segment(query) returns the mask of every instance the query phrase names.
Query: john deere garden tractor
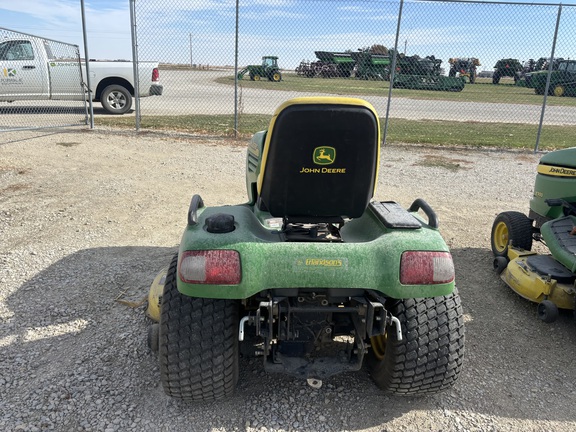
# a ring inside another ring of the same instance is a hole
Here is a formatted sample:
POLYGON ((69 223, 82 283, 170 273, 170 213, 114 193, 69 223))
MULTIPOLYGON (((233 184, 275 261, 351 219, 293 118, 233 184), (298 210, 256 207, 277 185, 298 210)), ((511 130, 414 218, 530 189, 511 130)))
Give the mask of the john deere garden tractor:
POLYGON ((276 56, 263 56, 261 65, 250 65, 238 72, 237 77, 240 81, 247 72, 251 81, 258 81, 266 77, 269 81, 280 82, 283 78, 277 63, 278 57, 276 56))
POLYGON ((366 363, 376 384, 382 389, 402 396, 431 394, 452 387, 461 372, 464 349, 464 322, 451 254, 438 229, 438 219, 432 208, 420 197, 406 210, 396 202, 373 199, 380 159, 380 120, 372 105, 362 99, 335 97, 307 97, 288 100, 275 111, 267 131, 257 132, 248 145, 246 164, 247 203, 208 208, 198 194, 192 197, 180 246, 167 269, 160 273, 150 288, 148 314, 156 323, 150 327, 149 346, 158 352, 161 380, 165 393, 177 399, 207 401, 232 395, 239 376, 239 353, 262 357, 264 371, 289 374, 318 388, 324 380, 339 373, 359 370, 366 363))
POLYGON ((494 267, 506 284, 521 296, 538 304, 537 311, 538 317, 545 322, 554 322, 559 315, 559 308, 573 310, 575 306, 576 256, 576 147, 552 152, 543 156, 540 160, 528 217, 523 213, 515 211, 507 211, 499 214, 493 223, 491 237, 491 245, 494 256, 494 267), (533 241, 541 242, 547 247, 548 253, 540 254, 532 250, 533 241))

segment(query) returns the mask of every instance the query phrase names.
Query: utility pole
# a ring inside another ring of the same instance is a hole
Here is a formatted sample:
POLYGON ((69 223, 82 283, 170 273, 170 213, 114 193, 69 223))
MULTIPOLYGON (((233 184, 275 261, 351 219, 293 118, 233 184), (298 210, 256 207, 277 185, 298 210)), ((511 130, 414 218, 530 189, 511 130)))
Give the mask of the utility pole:
POLYGON ((189 33, 189 39, 190 57, 190 67, 193 68, 192 50, 192 33, 189 33))

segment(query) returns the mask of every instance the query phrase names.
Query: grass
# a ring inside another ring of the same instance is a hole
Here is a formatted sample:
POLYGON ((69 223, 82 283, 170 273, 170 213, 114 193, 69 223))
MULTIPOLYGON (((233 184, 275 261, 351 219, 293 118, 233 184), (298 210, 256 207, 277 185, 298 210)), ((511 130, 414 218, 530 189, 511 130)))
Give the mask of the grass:
MULTIPOLYGON (((388 126, 387 143, 413 143, 443 146, 489 147, 498 148, 534 149, 538 129, 536 125, 509 123, 491 123, 421 120, 411 120, 391 118, 388 126)), ((142 116, 141 130, 173 131, 190 134, 249 139, 255 131, 263 130, 268 127, 271 115, 243 114, 239 116, 238 130, 236 132, 233 115, 142 116)), ((492 85, 490 79, 479 79, 475 85, 467 84, 462 92, 450 92, 398 89, 393 89, 393 96, 415 99, 450 100, 462 102, 475 102, 541 105, 543 96, 536 95, 532 89, 513 85, 513 80, 502 79, 501 85, 492 85)), ((274 83, 266 80, 255 82, 246 78, 239 82, 243 88, 259 88, 269 90, 283 90, 307 93, 367 96, 372 95, 387 96, 389 82, 337 78, 329 79, 300 77, 293 73, 284 73, 282 82, 274 83)), ((572 147, 576 141, 576 126, 544 125, 538 148, 545 150, 572 147)), ((103 117, 94 119, 97 125, 134 128, 134 117, 103 117)), ((548 97, 548 105, 576 106, 576 98, 548 97)), ((232 73, 215 81, 233 86, 234 78, 232 73)))
MULTIPOLYGON (((453 92, 406 89, 393 89, 393 97, 400 97, 412 99, 439 100, 449 100, 463 102, 505 103, 514 104, 542 105, 543 96, 535 94, 534 89, 514 85, 513 79, 502 78, 500 85, 493 85, 490 79, 481 78, 474 84, 466 84, 462 92, 453 92)), ((246 76, 239 82, 243 88, 259 88, 269 90, 279 90, 312 93, 325 93, 329 94, 366 96, 370 95, 387 96, 389 89, 389 82, 385 81, 359 80, 352 78, 334 78, 330 79, 301 77, 293 73, 284 73, 282 82, 274 83, 267 80, 251 81, 246 76)), ((553 106, 576 106, 576 98, 564 97, 547 97, 547 104, 553 106)), ((234 85, 234 75, 219 78, 215 81, 223 84, 234 85)))
MULTIPOLYGON (((389 123, 387 143, 413 143, 443 146, 490 147, 499 148, 534 149, 537 132, 537 125, 500 123, 456 122, 427 120, 421 121, 391 118, 389 123)), ((172 131, 191 134, 234 137, 234 118, 230 115, 192 115, 190 116, 144 116, 141 120, 141 130, 172 131)), ((543 128, 539 149, 544 150, 572 147, 576 141, 576 126, 558 126, 550 125, 543 128)), ((263 115, 242 114, 239 121, 238 138, 249 139, 255 131, 267 129, 271 116, 263 115)), ((130 128, 134 127, 134 117, 97 117, 95 121, 96 125, 130 128)), ((384 119, 380 120, 384 127, 384 119)))

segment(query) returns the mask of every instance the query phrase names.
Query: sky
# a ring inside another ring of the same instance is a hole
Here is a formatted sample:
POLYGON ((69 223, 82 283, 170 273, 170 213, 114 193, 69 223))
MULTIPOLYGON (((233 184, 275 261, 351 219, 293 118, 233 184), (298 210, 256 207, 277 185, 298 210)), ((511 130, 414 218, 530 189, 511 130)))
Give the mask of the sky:
MULTIPOLYGON (((394 47, 400 4, 398 0, 239 0, 238 51, 238 65, 259 64, 263 55, 278 55, 281 68, 293 69, 303 60, 316 60, 315 51, 354 51, 376 44, 394 47)), ((558 10, 558 6, 549 5, 456 3, 432 1, 404 1, 397 48, 408 55, 433 56, 442 60, 445 68, 450 57, 475 57, 481 60, 480 70, 491 70, 499 58, 516 58, 523 62, 528 59, 550 56, 558 10)), ((173 63, 209 65, 235 65, 236 0, 136 0, 136 22, 139 59, 173 63)), ((78 45, 84 56, 80 0, 0 0, 0 27, 78 45)), ((130 0, 85 0, 85 10, 89 57, 99 59, 132 59, 130 0)), ((555 57, 572 58, 576 56, 576 9, 574 0, 563 4, 555 57)))

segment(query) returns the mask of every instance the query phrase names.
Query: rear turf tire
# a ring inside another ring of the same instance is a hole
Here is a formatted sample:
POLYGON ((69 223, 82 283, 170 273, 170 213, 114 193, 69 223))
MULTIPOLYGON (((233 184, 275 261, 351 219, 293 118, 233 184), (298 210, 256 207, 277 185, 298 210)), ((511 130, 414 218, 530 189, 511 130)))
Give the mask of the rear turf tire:
POLYGON ((368 357, 368 365, 371 375, 377 386, 383 390, 400 395, 416 395, 432 394, 449 388, 455 384, 461 370, 464 352, 464 322, 460 298, 456 287, 451 295, 431 298, 395 300, 389 311, 401 321, 403 341, 398 341, 395 330, 388 328, 386 335, 371 338, 372 347, 368 357))
POLYGON ((161 379, 165 393, 172 397, 188 401, 210 401, 233 395, 238 378, 238 301, 189 297, 181 294, 176 285, 178 255, 172 261, 167 274, 161 304, 161 313, 159 335, 159 356, 161 379))

